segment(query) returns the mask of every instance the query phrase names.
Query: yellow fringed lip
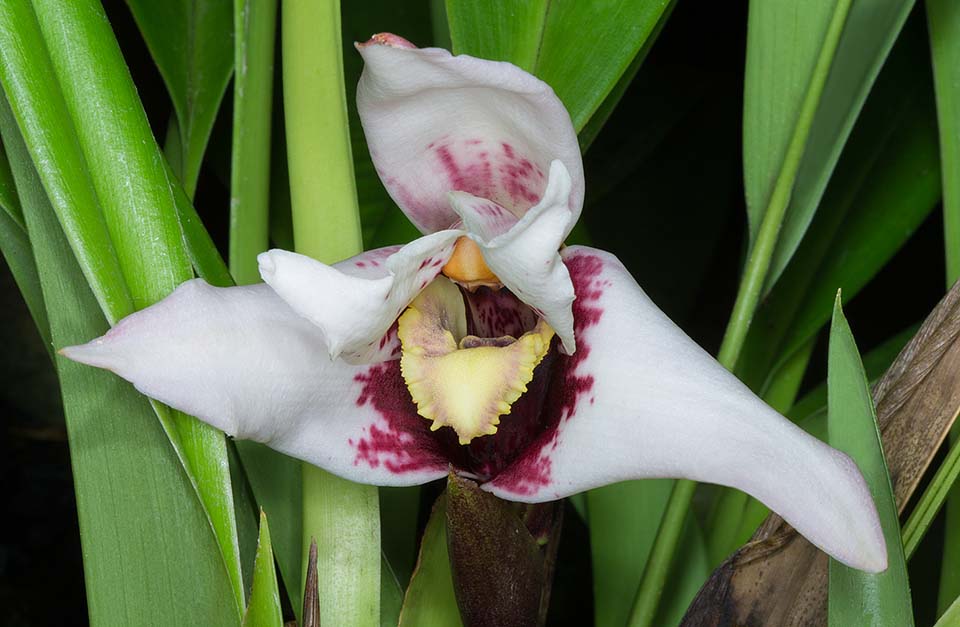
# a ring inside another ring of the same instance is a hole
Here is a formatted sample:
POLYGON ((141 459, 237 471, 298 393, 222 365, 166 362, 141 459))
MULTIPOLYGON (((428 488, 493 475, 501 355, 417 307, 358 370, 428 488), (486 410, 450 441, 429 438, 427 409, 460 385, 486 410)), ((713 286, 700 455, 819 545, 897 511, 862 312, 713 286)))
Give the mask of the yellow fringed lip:
POLYGON ((443 277, 438 277, 413 301, 398 322, 398 336, 402 344, 401 372, 420 415, 432 421, 431 430, 448 425, 457 432, 460 444, 468 444, 473 438, 496 433, 501 416, 510 412, 512 404, 526 391, 535 369, 548 352, 555 331, 541 319, 534 328, 520 337, 482 338, 466 334, 466 316, 463 298, 455 284, 443 277))

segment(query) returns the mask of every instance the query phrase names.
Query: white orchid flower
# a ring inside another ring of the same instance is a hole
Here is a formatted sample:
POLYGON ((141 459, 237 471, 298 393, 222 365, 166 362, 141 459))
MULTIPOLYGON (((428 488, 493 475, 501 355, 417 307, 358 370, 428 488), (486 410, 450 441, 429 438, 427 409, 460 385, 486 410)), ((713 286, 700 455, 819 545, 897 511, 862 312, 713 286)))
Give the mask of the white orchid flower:
POLYGON ((147 395, 197 417, 238 438, 252 439, 353 481, 388 486, 420 484, 446 476, 450 467, 503 499, 540 503, 626 479, 672 477, 736 487, 761 500, 820 548, 848 566, 878 572, 887 566, 885 543, 870 492, 852 459, 807 434, 769 407, 668 320, 612 254, 583 246, 561 247, 583 208, 584 180, 580 153, 569 115, 549 86, 513 65, 415 47, 398 36, 383 34, 358 47, 366 64, 358 89, 358 106, 374 163, 390 195, 425 236, 407 245, 370 251, 332 266, 277 249, 260 255, 261 285, 220 289, 198 280, 186 282, 164 300, 119 322, 105 337, 62 351, 70 359, 113 371, 147 395))

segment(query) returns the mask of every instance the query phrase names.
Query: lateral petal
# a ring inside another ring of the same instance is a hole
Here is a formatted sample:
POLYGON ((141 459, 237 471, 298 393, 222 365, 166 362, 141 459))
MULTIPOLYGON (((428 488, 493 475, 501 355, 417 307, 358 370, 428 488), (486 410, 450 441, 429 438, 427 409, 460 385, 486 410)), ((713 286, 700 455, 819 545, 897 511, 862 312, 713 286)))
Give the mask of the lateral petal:
POLYGON ((572 176, 573 190, 568 201, 575 221, 583 205, 583 172, 579 146, 568 112, 547 84, 511 64, 479 59, 434 48, 420 49, 393 35, 381 34, 357 46, 366 64, 358 86, 357 104, 372 159, 390 195, 424 234, 451 227, 457 220, 445 197, 449 191, 463 191, 495 201, 519 217, 539 201, 547 185, 546 173, 552 160, 561 159, 572 176))
POLYGON ((132 382, 140 392, 194 416, 238 438, 254 440, 354 481, 384 485, 412 485, 446 475, 447 463, 409 399, 396 361, 370 366, 354 366, 328 358, 320 330, 298 315, 265 284, 215 289, 199 279, 185 283, 164 300, 121 321, 104 336, 84 345, 65 348, 60 352, 75 361, 107 369, 132 382))
POLYGON ((295 311, 318 326, 325 340, 330 358, 341 356, 354 363, 369 363, 382 356, 384 337, 407 305, 437 275, 450 256, 459 231, 442 231, 418 239, 387 256, 375 251, 329 266, 306 256, 277 249, 259 255, 261 276, 295 311), (377 266, 372 266, 371 260, 380 259, 377 266))
POLYGON ((521 458, 484 487, 505 498, 524 501, 546 501, 621 480, 654 477, 678 477, 736 487, 761 500, 816 545, 845 564, 868 571, 880 571, 886 567, 886 549, 876 510, 862 475, 849 457, 808 435, 770 408, 688 337, 653 304, 615 257, 605 252, 583 247, 571 247, 562 252, 578 294, 574 307, 579 349, 573 357, 561 357, 549 392, 545 418, 551 426, 521 458))

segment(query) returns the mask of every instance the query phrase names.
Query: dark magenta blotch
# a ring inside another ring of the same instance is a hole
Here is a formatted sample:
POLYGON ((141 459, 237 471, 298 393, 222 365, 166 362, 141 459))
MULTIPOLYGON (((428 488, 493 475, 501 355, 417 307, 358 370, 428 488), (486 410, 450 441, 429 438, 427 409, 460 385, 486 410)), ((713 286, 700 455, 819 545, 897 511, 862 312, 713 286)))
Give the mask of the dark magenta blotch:
MULTIPOLYGON (((450 466, 481 481, 494 480, 499 488, 521 495, 530 495, 551 483, 550 454, 558 444, 559 426, 574 415, 581 398, 591 393, 594 378, 580 369, 592 350, 584 331, 598 323, 604 311, 598 304, 606 283, 600 279, 604 264, 598 256, 578 255, 566 260, 577 298, 573 303, 574 329, 577 336, 577 352, 571 356, 562 354, 555 338, 548 354, 537 368, 525 394, 514 404, 510 414, 501 417, 496 435, 478 437, 466 446, 459 444, 455 432, 448 428, 430 431, 430 422, 418 415, 400 373, 399 360, 370 366, 355 378, 362 388, 356 401, 359 406, 370 404, 384 420, 379 424, 371 425, 363 438, 351 443, 356 450, 355 463, 377 468, 382 465, 392 473, 438 470, 450 466)), ((481 337, 519 336, 536 323, 536 315, 506 290, 495 291, 482 288, 473 293, 466 293, 469 333, 481 337)))

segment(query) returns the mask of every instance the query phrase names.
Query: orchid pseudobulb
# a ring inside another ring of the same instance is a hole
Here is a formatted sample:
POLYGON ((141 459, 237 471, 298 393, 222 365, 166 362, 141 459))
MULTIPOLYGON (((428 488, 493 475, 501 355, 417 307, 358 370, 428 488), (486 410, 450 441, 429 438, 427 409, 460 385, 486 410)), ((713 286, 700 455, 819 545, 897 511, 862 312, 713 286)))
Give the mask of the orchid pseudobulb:
POLYGON ((395 35, 379 35, 358 47, 367 63, 356 96, 372 158, 389 193, 424 236, 404 246, 373 250, 331 266, 278 249, 260 255, 261 285, 220 289, 198 280, 186 282, 166 299, 121 321, 103 337, 62 352, 71 359, 117 372, 147 395, 196 416, 238 438, 253 439, 354 481, 382 485, 411 485, 444 477, 450 468, 504 499, 539 503, 625 479, 675 476, 737 487, 764 502, 816 545, 847 565, 875 572, 886 568, 886 548, 869 490, 852 460, 810 436, 771 409, 675 326, 649 299, 614 255, 588 247, 562 247, 583 206, 584 180, 577 139, 567 112, 548 86, 512 65, 414 47, 395 35))

